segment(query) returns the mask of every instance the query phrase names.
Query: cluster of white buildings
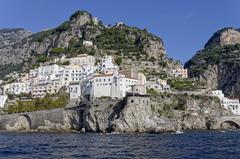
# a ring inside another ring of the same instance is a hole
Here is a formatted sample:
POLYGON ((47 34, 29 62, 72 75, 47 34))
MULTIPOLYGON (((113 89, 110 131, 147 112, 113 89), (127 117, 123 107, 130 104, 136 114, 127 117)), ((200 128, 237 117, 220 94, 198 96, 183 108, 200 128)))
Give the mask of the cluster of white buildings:
POLYGON ((30 94, 34 98, 42 98, 49 94, 53 94, 58 93, 60 89, 64 87, 68 90, 70 95, 70 99, 80 99, 81 96, 87 97, 91 99, 102 97, 121 98, 125 96, 127 92, 131 91, 133 85, 142 85, 145 87, 146 83, 146 79, 144 75, 133 70, 128 70, 120 71, 118 66, 116 65, 112 56, 106 56, 100 60, 100 64, 96 65, 95 57, 83 54, 76 57, 70 58, 64 58, 60 60, 63 62, 68 61, 69 65, 59 65, 55 64, 43 66, 31 70, 27 73, 19 77, 17 81, 12 83, 4 84, 3 87, 3 95, 0 96, 0 107, 4 105, 7 99, 8 94, 18 95, 23 94, 30 94))
POLYGON ((221 105, 224 109, 230 110, 233 114, 238 115, 240 115, 240 104, 239 99, 230 99, 225 97, 223 92, 221 91, 223 90, 214 90, 216 91, 212 91, 212 95, 218 97, 220 99, 221 105))
POLYGON ((18 78, 16 82, 5 84, 2 86, 3 90, 2 94, 4 94, 0 96, 0 107, 1 105, 1 100, 4 104, 6 102, 5 97, 9 94, 17 95, 22 94, 30 94, 34 98, 41 98, 49 94, 54 94, 58 92, 62 87, 68 88, 72 82, 77 82, 79 83, 86 79, 88 75, 93 74, 97 68, 96 69, 95 62, 95 58, 84 54, 73 58, 68 58, 60 59, 64 62, 69 60, 69 65, 59 65, 55 64, 43 66, 41 66, 35 69, 30 70, 29 73, 26 73, 18 78))
POLYGON ((81 96, 87 97, 90 100, 95 98, 106 97, 117 98, 121 98, 125 97, 127 93, 132 91, 132 86, 141 85, 145 87, 146 83, 146 78, 143 73, 139 73, 131 69, 129 70, 120 71, 118 67, 115 63, 113 58, 111 56, 107 56, 102 59, 101 60, 96 73, 90 75, 83 81, 81 83, 80 89, 78 85, 74 84, 74 86, 70 86, 70 92, 70 96, 77 98, 76 91, 79 90, 79 92, 77 92, 81 96), (73 95, 71 95, 72 92, 73 95))

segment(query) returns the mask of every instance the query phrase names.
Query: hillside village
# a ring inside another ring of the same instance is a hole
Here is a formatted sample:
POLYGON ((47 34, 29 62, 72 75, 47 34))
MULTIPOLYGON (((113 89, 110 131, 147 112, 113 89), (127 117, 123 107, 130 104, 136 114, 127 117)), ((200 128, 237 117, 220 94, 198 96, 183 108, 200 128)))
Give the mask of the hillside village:
MULTIPOLYGON (((156 79, 153 81, 146 81, 145 75, 133 69, 125 70, 120 70, 112 56, 104 56, 97 64, 95 57, 87 54, 81 54, 75 57, 68 58, 64 55, 59 58, 55 58, 53 64, 43 65, 34 69, 32 69, 27 73, 13 73, 7 76, 10 81, 1 81, 2 91, 2 95, 0 96, 2 109, 10 97, 15 95, 20 96, 19 100, 23 99, 27 100, 26 98, 32 99, 37 98, 43 98, 48 95, 57 94, 63 87, 69 95, 70 100, 78 100, 82 97, 89 100, 93 100, 95 98, 108 97, 120 99, 126 96, 127 93, 131 92, 134 87, 139 87, 140 93, 146 94, 146 88, 150 89, 154 89, 160 92, 165 92, 170 91, 170 86, 167 82, 167 80, 160 79, 156 79), (57 65, 60 61, 64 65, 57 65)), ((172 70, 172 76, 176 77, 187 78, 187 69, 180 68, 177 70, 172 70)), ((92 45, 92 42, 84 41, 83 44, 92 45)))
MULTIPOLYGON (((2 92, 0 96, 0 108, 7 110, 13 103, 17 104, 17 101, 30 101, 34 99, 40 99, 57 94, 63 89, 68 95, 68 105, 73 106, 78 104, 83 100, 91 101, 97 98, 103 98, 122 99, 129 93, 133 93, 137 95, 146 94, 150 91, 173 93, 185 93, 215 96, 219 98, 223 108, 230 110, 235 114, 240 114, 240 104, 238 99, 229 99, 225 97, 221 90, 217 90, 210 93, 204 89, 203 90, 189 91, 180 91, 172 90, 170 85, 166 79, 159 79, 155 78, 147 80, 144 74, 133 69, 123 70, 117 65, 113 56, 105 56, 99 59, 98 63, 95 57, 87 54, 80 54, 75 57, 67 58, 64 54, 59 58, 55 58, 51 64, 43 64, 35 69, 31 69, 28 73, 14 73, 7 75, 8 81, 1 81, 2 92)), ((181 79, 188 79, 188 71, 182 67, 171 71, 172 79, 180 78, 181 79)), ((83 45, 93 46, 92 41, 83 41, 83 45)))
POLYGON ((222 91, 209 88, 206 84, 195 78, 189 78, 189 74, 188 69, 183 67, 181 63, 167 57, 163 45, 163 41, 158 37, 147 32, 147 29, 142 30, 134 27, 130 27, 121 22, 118 23, 114 26, 105 26, 95 17, 85 11, 76 11, 70 18, 70 20, 65 22, 56 28, 31 35, 28 31, 26 36, 23 30, 13 30, 24 37, 11 43, 14 34, 4 30, 3 37, 8 38, 8 43, 3 43, 0 51, 13 53, 20 50, 23 57, 28 59, 24 61, 21 57, 12 59, 13 56, 6 55, 6 58, 11 59, 7 65, 2 60, 1 67, 1 72, 4 77, 0 82, 1 89, 0 102, 1 113, 17 113, 27 111, 50 109, 61 107, 69 107, 77 105, 81 102, 107 98, 111 99, 120 100, 124 98, 129 94, 141 95, 144 94, 180 94, 218 97, 223 108, 230 111, 236 115, 240 115, 240 105, 239 100, 225 97, 222 91), (20 49, 14 47, 25 47, 26 44, 33 50, 20 49), (22 40, 24 44, 17 42, 22 40), (10 66, 10 61, 14 64, 10 66))

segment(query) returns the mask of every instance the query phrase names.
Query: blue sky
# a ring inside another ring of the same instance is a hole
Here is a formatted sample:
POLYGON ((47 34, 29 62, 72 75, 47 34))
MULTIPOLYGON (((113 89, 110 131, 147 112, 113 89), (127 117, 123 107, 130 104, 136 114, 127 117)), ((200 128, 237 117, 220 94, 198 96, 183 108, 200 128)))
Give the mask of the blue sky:
POLYGON ((77 10, 84 10, 88 11, 99 18, 106 24, 115 24, 115 22, 121 21, 129 25, 141 28, 147 28, 147 30, 161 37, 164 41, 168 56, 180 60, 183 64, 195 54, 197 50, 200 50, 215 31, 224 27, 230 27, 240 28, 240 0, 158 0, 78 0, 0 0, 0 28, 12 28, 21 27, 33 32, 37 32, 43 29, 55 27, 69 18, 69 16, 77 10))

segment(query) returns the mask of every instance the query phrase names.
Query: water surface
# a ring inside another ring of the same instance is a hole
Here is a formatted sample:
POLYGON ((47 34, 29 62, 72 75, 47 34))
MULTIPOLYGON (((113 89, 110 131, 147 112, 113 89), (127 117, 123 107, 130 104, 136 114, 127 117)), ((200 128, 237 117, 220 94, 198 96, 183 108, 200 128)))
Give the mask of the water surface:
POLYGON ((158 158, 170 159, 174 158, 179 159, 183 158, 206 159, 206 158, 215 159, 240 158, 240 131, 228 131, 224 133, 216 131, 207 131, 203 132, 190 132, 182 134, 107 134, 87 133, 83 134, 73 133, 0 133, 0 158, 16 158, 20 159, 25 158, 88 158, 132 158, 141 159, 158 158))

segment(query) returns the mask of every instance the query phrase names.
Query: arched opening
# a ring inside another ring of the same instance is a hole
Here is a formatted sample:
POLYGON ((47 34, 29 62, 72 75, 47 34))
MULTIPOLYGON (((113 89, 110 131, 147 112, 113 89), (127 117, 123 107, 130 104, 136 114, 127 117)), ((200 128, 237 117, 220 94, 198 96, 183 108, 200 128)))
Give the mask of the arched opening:
POLYGON ((26 131, 31 130, 31 120, 29 116, 24 114, 22 115, 20 115, 18 116, 14 125, 15 129, 22 131, 26 131))
POLYGON ((219 129, 239 129, 240 127, 236 122, 232 121, 225 121, 221 123, 219 127, 221 128, 219 129))

